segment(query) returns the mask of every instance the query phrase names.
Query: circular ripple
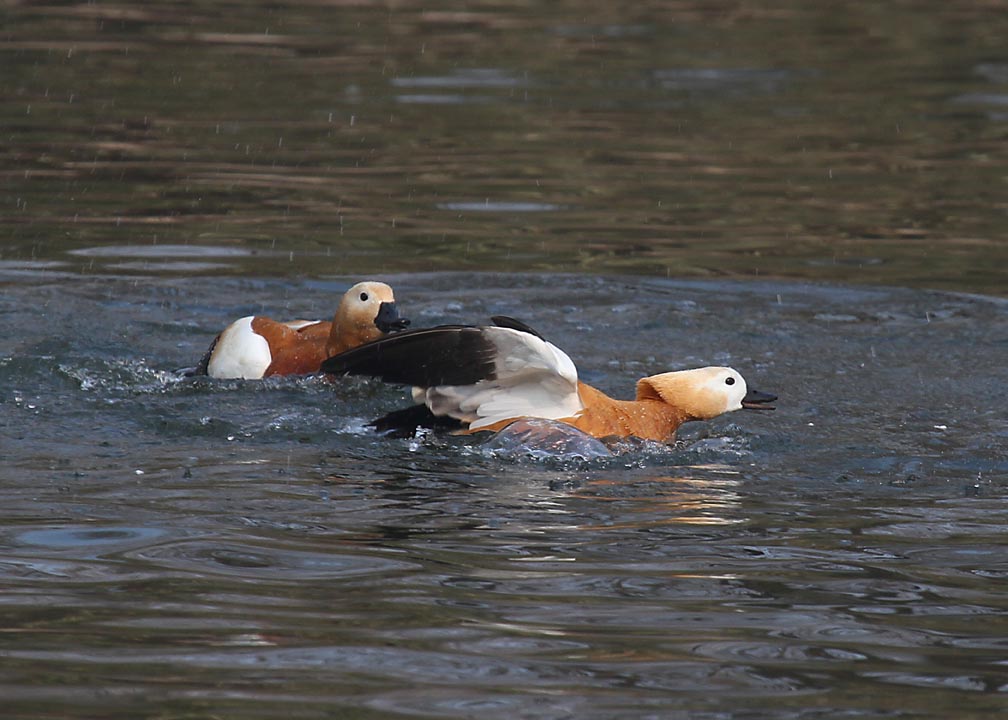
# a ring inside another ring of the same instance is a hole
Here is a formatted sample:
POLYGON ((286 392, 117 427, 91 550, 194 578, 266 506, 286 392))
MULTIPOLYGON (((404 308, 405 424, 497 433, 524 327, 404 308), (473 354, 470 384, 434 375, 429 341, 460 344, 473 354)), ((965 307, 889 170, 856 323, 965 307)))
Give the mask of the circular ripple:
POLYGON ((239 576, 258 579, 310 579, 331 578, 400 572, 413 570, 412 564, 369 555, 358 555, 314 552, 290 549, 279 546, 251 546, 201 539, 188 539, 153 546, 130 553, 133 560, 141 560, 163 567, 200 574, 239 576))
POLYGON ((26 531, 15 536, 15 542, 54 549, 76 549, 92 547, 106 549, 110 547, 132 546, 149 541, 164 535, 166 531, 156 528, 120 527, 113 526, 97 527, 67 525, 26 531))

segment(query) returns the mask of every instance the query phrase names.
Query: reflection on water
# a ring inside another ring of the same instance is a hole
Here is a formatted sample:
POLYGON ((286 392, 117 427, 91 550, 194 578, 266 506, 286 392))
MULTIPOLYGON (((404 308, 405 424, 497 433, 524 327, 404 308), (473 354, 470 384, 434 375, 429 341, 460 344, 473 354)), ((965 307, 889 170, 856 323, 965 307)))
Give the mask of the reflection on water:
POLYGON ((488 199, 482 202, 456 202, 442 203, 437 206, 442 209, 475 212, 546 212, 558 210, 558 206, 545 203, 524 203, 492 202, 488 199))
MULTIPOLYGON (((702 525, 723 525, 745 522, 746 518, 738 516, 741 502, 739 472, 727 466, 717 467, 698 467, 690 469, 701 475, 701 479, 688 476, 648 476, 643 483, 640 478, 599 478, 588 481, 572 493, 573 497, 589 498, 595 501, 616 501, 627 493, 632 493, 636 502, 642 503, 637 512, 642 513, 650 500, 647 513, 656 517, 648 521, 640 514, 629 527, 638 528, 681 524, 702 525), (642 488, 652 488, 657 491, 650 498, 642 494, 642 488), (717 479, 718 474, 726 476, 731 479, 717 479)), ((593 531, 612 529, 613 525, 602 525, 583 529, 593 531)), ((628 526, 614 526, 624 529, 628 526)))
POLYGON ((0 305, 8 329, 0 344, 1 580, 5 623, 0 679, 9 717, 141 717, 155 702, 165 715, 247 717, 421 714, 440 718, 586 717, 981 715, 1004 704, 1005 531, 1008 461, 998 387, 1006 381, 1001 349, 1008 336, 1005 302, 995 299, 907 290, 566 275, 440 274, 390 276, 402 307, 426 325, 504 314, 519 315, 573 355, 585 380, 617 394, 651 371, 717 362, 734 364, 782 397, 774 414, 735 414, 685 428, 677 445, 626 444, 612 457, 545 459, 519 453, 505 457, 470 437, 375 438, 365 420, 402 404, 405 391, 354 378, 328 384, 312 377, 218 382, 175 373, 199 356, 223 318, 259 305, 295 315, 322 315, 351 279, 92 276, 8 263, 0 305))
POLYGON ((0 122, 5 130, 0 169, 7 209, 0 216, 3 261, 62 261, 71 272, 282 274, 312 275, 469 269, 621 272, 657 276, 730 277, 781 276, 1004 293, 1006 257, 1003 186, 1007 17, 995 3, 835 4, 784 2, 770 8, 702 3, 638 3, 631 9, 595 2, 448 9, 410 1, 402 3, 244 3, 240 13, 222 13, 204 4, 181 2, 169 10, 138 3, 13 3, 6 6, 0 122), (103 254, 105 246, 164 248, 162 256, 126 259, 103 254), (179 246, 234 249, 208 258, 171 259, 179 246))

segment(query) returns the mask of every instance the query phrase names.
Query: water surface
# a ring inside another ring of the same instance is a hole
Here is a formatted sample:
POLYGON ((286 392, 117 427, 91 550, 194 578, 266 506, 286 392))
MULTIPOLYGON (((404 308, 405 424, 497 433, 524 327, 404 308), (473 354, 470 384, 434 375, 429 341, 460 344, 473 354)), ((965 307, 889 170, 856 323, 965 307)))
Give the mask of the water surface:
POLYGON ((0 580, 6 617, 0 671, 8 717, 202 717, 639 717, 976 717, 1005 709, 1007 456, 1001 400, 1008 315, 1003 301, 969 295, 772 282, 686 281, 628 277, 439 274, 392 276, 401 305, 421 325, 506 314, 519 315, 573 355, 585 380, 625 397, 639 375, 710 363, 732 364, 758 387, 781 395, 776 413, 740 413, 686 427, 675 447, 647 446, 588 462, 498 456, 474 441, 448 437, 377 439, 364 427, 368 418, 406 403, 405 391, 357 379, 332 386, 314 378, 237 381, 180 378, 174 370, 195 361, 218 328, 217 318, 272 306, 296 317, 320 314, 352 279, 308 280, 83 276, 52 270, 6 272, 0 369, 3 458, 0 580))

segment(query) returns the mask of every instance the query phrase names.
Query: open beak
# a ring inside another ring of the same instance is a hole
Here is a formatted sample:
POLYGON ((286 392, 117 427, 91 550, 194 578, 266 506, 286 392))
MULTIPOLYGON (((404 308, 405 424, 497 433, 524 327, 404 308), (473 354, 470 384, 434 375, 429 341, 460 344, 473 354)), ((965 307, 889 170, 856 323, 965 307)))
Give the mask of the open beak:
POLYGON ((410 320, 405 318, 400 318, 398 314, 395 302, 382 302, 379 307, 379 310, 375 318, 374 323, 379 330, 384 333, 388 333, 404 329, 410 325, 410 320))
POLYGON ((749 389, 741 402, 742 407, 746 409, 769 410, 776 409, 771 403, 777 399, 776 395, 765 393, 753 389, 749 389))

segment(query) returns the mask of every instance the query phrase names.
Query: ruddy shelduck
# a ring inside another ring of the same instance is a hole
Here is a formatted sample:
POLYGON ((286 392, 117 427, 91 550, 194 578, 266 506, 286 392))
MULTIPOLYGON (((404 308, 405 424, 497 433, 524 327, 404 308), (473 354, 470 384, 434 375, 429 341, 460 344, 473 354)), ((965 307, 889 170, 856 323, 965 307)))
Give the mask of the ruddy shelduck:
POLYGON ((218 378, 236 378, 255 379, 278 375, 307 374, 318 372, 322 361, 329 357, 378 338, 383 334, 408 327, 409 320, 399 317, 392 288, 382 282, 366 281, 355 284, 344 294, 331 322, 302 320, 278 321, 262 316, 247 316, 234 321, 217 336, 193 373, 218 378))
MULTIPOLYGON (((448 325, 390 335, 323 361, 322 372, 375 376, 389 382, 411 385, 420 412, 425 406, 435 418, 451 418, 460 422, 464 431, 499 430, 517 419, 533 417, 561 421, 595 437, 633 437, 667 443, 673 442, 677 429, 686 421, 707 420, 738 409, 771 409, 776 396, 750 389, 741 374, 729 367, 707 367, 652 375, 638 380, 635 400, 617 400, 578 380, 577 369, 568 355, 518 320, 497 316, 491 326, 448 325)), ((393 429, 400 423, 417 423, 420 417, 415 407, 376 420, 376 428, 393 429)))

